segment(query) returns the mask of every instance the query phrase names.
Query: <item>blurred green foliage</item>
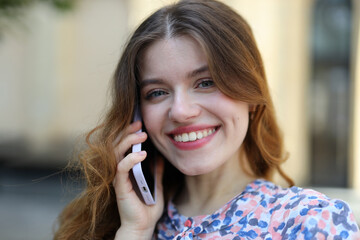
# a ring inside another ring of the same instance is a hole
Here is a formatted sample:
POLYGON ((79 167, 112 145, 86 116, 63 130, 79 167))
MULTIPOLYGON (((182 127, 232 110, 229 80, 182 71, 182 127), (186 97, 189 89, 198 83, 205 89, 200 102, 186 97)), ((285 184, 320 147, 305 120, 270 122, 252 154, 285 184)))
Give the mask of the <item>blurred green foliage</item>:
POLYGON ((0 0, 0 11, 2 12, 11 11, 9 12, 14 12, 14 10, 28 6, 36 2, 46 2, 50 4, 59 10, 68 10, 72 9, 76 1, 77 0, 0 0))
POLYGON ((21 17, 26 14, 27 9, 31 6, 36 3, 41 3, 48 4, 58 11, 63 12, 71 10, 75 7, 75 5, 78 0, 0 0, 0 41, 4 32, 5 31, 11 29, 12 23, 23 25, 22 23, 23 19, 21 17))

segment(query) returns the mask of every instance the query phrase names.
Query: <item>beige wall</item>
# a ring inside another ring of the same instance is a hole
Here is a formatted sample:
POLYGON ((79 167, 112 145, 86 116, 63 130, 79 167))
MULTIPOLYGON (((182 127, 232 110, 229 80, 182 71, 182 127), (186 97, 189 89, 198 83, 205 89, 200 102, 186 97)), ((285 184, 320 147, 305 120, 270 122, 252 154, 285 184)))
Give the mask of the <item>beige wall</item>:
POLYGON ((105 106, 108 83, 113 72, 123 44, 127 37, 128 27, 127 5, 125 1, 111 0, 102 1, 79 1, 74 11, 64 13, 60 13, 44 4, 37 4, 28 9, 27 14, 22 16, 19 23, 11 25, 5 32, 0 42, 0 77, 1 81, 0 108, 1 113, 0 132, 0 141, 26 139, 34 152, 42 152, 64 140, 74 139, 80 133, 88 130, 96 124, 105 106))
MULTIPOLYGON (((46 6, 40 4, 33 7, 24 18, 24 27, 16 25, 7 31, 0 43, 0 109, 1 113, 0 130, 0 141, 26 137, 39 152, 62 139, 71 139, 94 126, 103 112, 107 99, 107 87, 128 34, 137 24, 158 7, 174 0, 122 0, 80 1, 73 12, 60 14, 46 6)), ((287 148, 291 156, 284 167, 300 186, 307 184, 309 166, 306 106, 306 90, 309 71, 308 40, 311 0, 223 0, 246 18, 252 27, 264 60, 265 66, 279 121, 283 129, 287 148)), ((357 125, 357 134, 354 143, 358 144, 360 133, 357 125)), ((354 150, 354 155, 359 163, 360 153, 354 150)))
POLYGON ((294 178, 297 184, 303 185, 308 183, 308 174, 309 162, 308 155, 306 103, 303 98, 307 95, 306 90, 309 68, 308 52, 303 49, 308 49, 307 40, 310 19, 309 12, 311 2, 308 0, 299 1, 273 0, 256 0, 251 2, 244 0, 233 0, 228 2, 241 14, 247 19, 252 27, 263 57, 269 83, 280 125, 283 130, 286 146, 290 154, 288 161, 284 164, 284 168, 287 173, 294 178))

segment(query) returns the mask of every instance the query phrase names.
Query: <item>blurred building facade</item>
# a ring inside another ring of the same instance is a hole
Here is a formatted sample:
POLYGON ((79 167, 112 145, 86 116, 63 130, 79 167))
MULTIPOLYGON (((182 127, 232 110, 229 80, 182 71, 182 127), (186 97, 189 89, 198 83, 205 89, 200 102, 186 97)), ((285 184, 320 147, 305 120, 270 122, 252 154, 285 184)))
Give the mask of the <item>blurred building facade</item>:
MULTIPOLYGON (((74 145, 88 131, 97 124, 104 113, 109 100, 108 91, 110 81, 124 44, 132 30, 148 15, 160 6, 174 1, 160 0, 116 0, 86 1, 78 0, 73 10, 61 14, 43 3, 32 5, 21 18, 20 23, 11 24, 4 32, 0 41, 0 164, 8 166, 30 166, 35 165, 57 167, 64 166, 69 159, 74 145)), ((290 154, 289 160, 284 164, 284 168, 294 179, 298 185, 309 185, 314 183, 315 176, 320 173, 315 161, 313 135, 315 123, 322 119, 326 124, 328 115, 317 117, 314 121, 314 116, 324 111, 324 106, 331 102, 322 102, 325 98, 313 98, 324 92, 314 83, 316 62, 313 54, 315 24, 317 17, 316 9, 321 1, 311 0, 222 0, 241 14, 251 25, 263 58, 270 87, 280 124, 283 130, 287 149, 290 154)), ((360 190, 360 132, 360 100, 359 1, 346 1, 349 7, 349 15, 344 16, 350 18, 349 32, 348 73, 347 84, 348 94, 347 111, 337 114, 346 114, 345 129, 341 126, 333 130, 341 133, 346 131, 344 146, 346 154, 334 159, 335 163, 330 162, 320 162, 321 166, 327 164, 336 169, 336 161, 344 161, 342 175, 344 182, 340 187, 353 187, 360 190)), ((337 82, 342 71, 330 74, 337 82)), ((334 106, 329 105, 330 113, 334 106)))

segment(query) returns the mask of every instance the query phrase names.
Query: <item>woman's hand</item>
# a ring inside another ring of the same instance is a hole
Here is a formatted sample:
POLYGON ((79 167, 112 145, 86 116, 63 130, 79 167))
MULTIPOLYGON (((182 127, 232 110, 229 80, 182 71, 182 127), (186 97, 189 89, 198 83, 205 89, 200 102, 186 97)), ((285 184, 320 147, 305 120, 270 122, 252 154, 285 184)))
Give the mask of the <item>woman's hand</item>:
POLYGON ((125 156, 126 152, 135 144, 144 142, 147 138, 147 134, 143 132, 137 134, 136 132, 141 129, 141 122, 138 121, 131 124, 124 132, 125 135, 122 141, 115 146, 115 153, 117 161, 117 171, 113 183, 115 190, 117 201, 118 210, 120 215, 121 222, 121 226, 116 235, 116 239, 150 239, 154 231, 156 223, 162 214, 164 206, 164 202, 162 184, 162 178, 164 166, 164 163, 162 159, 158 159, 157 161, 155 173, 157 186, 156 187, 157 195, 156 204, 151 206, 147 205, 139 198, 134 189, 131 181, 129 177, 129 173, 133 166, 146 158, 146 152, 142 151, 137 153, 130 153, 125 156))

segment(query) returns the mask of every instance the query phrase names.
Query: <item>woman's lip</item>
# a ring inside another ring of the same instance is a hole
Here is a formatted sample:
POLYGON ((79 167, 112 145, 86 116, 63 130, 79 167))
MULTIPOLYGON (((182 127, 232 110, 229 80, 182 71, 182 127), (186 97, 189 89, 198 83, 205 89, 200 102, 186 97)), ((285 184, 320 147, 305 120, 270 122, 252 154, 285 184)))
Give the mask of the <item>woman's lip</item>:
POLYGON ((215 125, 189 125, 191 126, 187 126, 179 127, 167 133, 167 135, 172 136, 174 135, 178 135, 183 133, 187 133, 199 131, 207 129, 216 128, 219 126, 215 125))
POLYGON ((220 127, 215 127, 215 132, 208 136, 194 141, 182 142, 178 142, 173 139, 172 135, 168 135, 171 141, 175 147, 181 150, 194 150, 202 147, 211 141, 212 139, 217 133, 220 127))

